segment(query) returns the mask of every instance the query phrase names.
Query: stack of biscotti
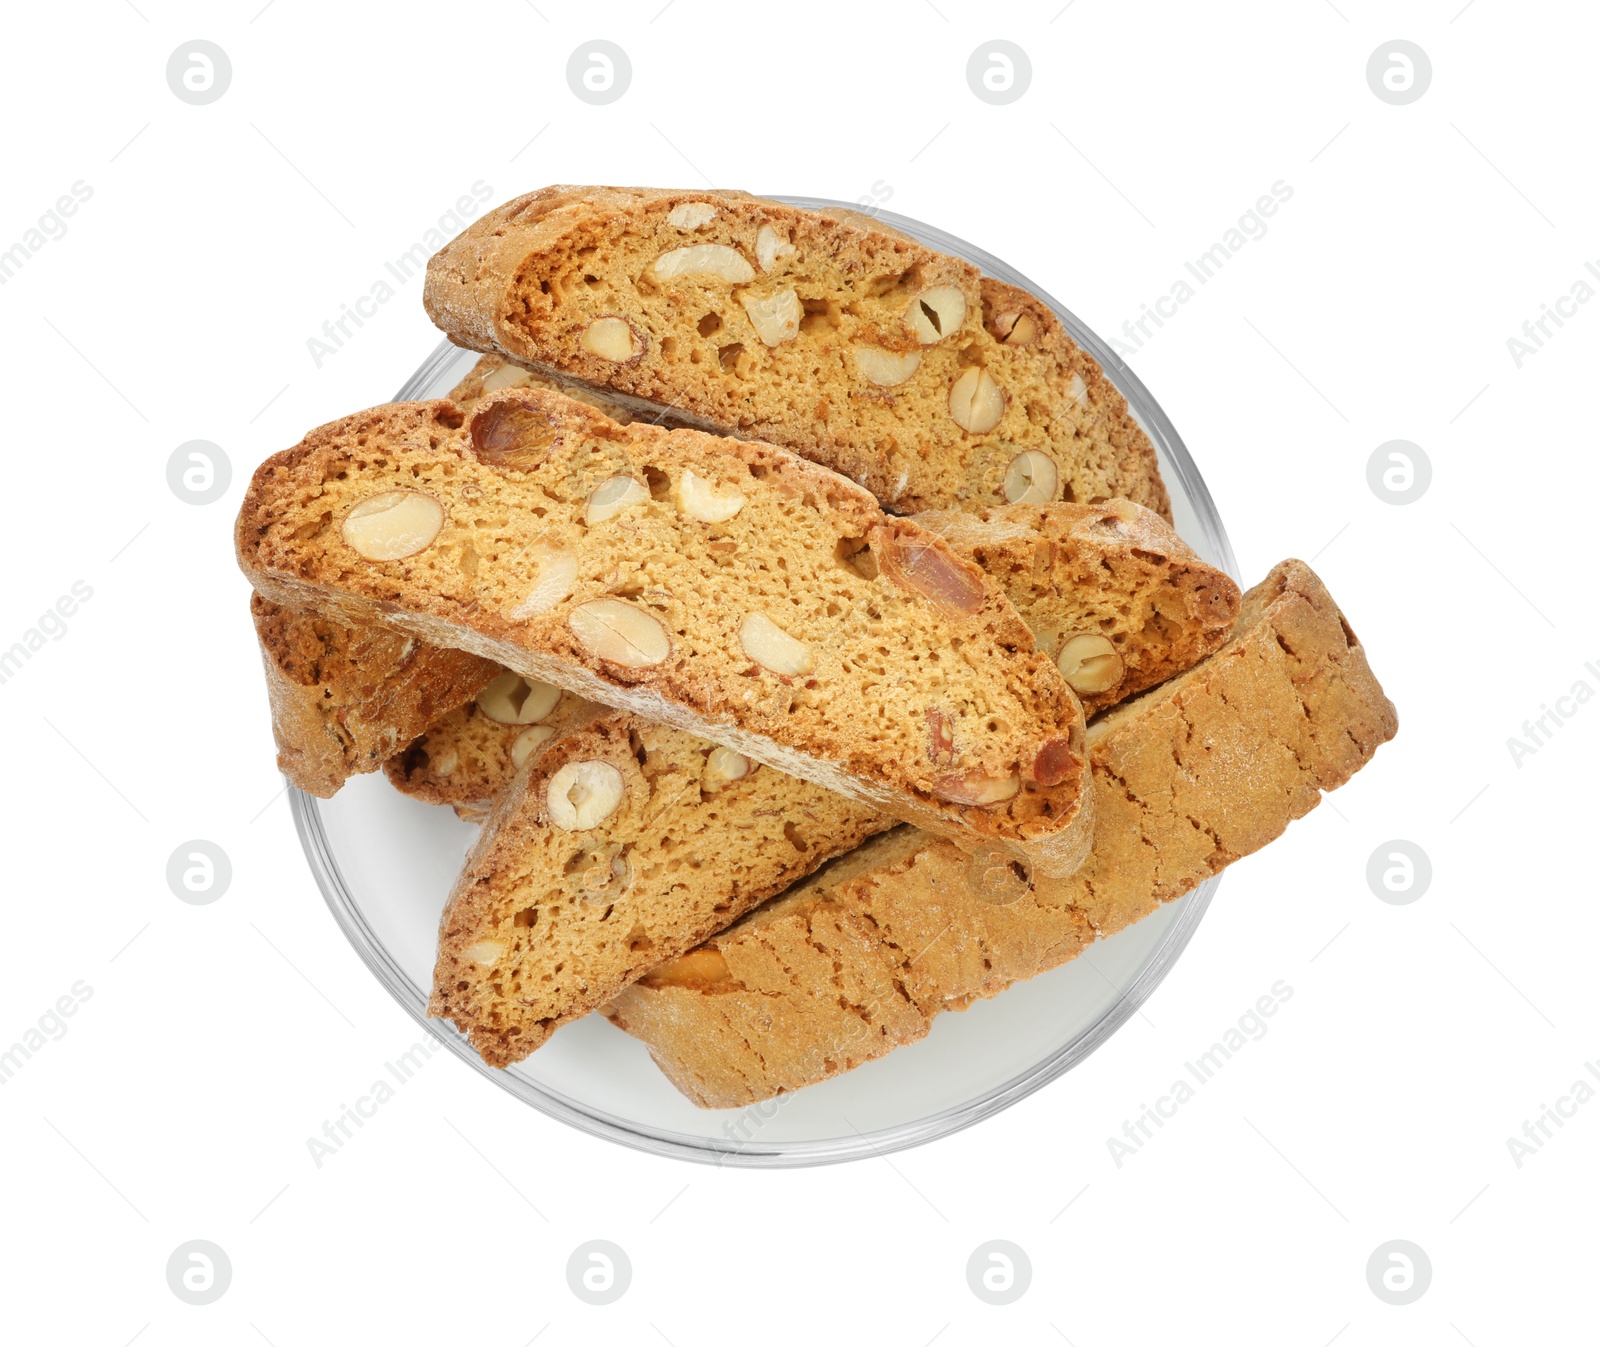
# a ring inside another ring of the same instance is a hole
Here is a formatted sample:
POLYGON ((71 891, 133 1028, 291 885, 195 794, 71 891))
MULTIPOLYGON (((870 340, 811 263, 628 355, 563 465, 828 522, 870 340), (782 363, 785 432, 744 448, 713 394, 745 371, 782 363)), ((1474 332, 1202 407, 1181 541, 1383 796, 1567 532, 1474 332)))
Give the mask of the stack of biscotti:
MULTIPOLYGON (((522 197, 490 215, 432 260, 425 303, 451 338, 489 352, 449 395, 465 411, 499 390, 538 387, 566 392, 626 424, 632 407, 646 409, 652 423, 702 426, 759 435, 854 476, 893 509, 1132 498, 1166 516, 1170 509, 1149 442, 1095 362, 1074 345, 1046 304, 853 211, 807 212, 742 194, 561 187, 522 197), (617 361, 605 339, 629 331, 630 354, 617 361), (627 310, 595 316, 604 299, 627 310)), ((325 757, 322 741, 343 731, 291 713, 273 718, 284 762, 325 757)), ((321 777, 316 788, 326 794, 353 771, 372 769, 364 762, 321 777)), ((410 742, 419 728, 410 720, 386 728, 410 742)), ((283 653, 263 637, 268 666, 283 653)), ((390 667, 383 681, 408 680, 406 670, 390 667)), ((335 643, 365 639, 334 632, 335 643)))
POLYGON ((392 405, 330 425, 258 470, 239 517, 238 553, 258 590, 353 626, 382 625, 505 664, 473 704, 500 725, 539 724, 571 699, 567 732, 537 739, 499 799, 444 915, 433 1011, 454 1018, 491 1061, 514 1061, 567 1020, 595 1008, 661 959, 674 957, 824 860, 901 817, 975 845, 988 841, 1042 872, 1071 873, 1088 845, 1082 704, 999 589, 977 566, 913 523, 884 516, 866 491, 779 448, 616 422, 544 389, 495 392, 468 414, 449 402, 392 405), (650 712, 590 724, 579 698, 650 712))
POLYGON ((1396 730, 1396 718, 1348 624, 1318 578, 1301 562, 1288 561, 1249 594, 1230 643, 1184 674, 1111 711, 1089 733, 1097 814, 1096 844, 1088 863, 1069 879, 1026 882, 1008 866, 905 828, 870 841, 681 958, 650 972, 604 1010, 614 1023, 643 1040, 671 1082, 702 1107, 738 1107, 851 1070, 927 1033, 934 1017, 1059 965, 1265 845, 1359 769, 1396 730))
POLYGON ((539 388, 493 393, 469 415, 447 401, 388 405, 327 425, 258 469, 241 509, 236 536, 241 565, 259 593, 354 624, 373 624, 496 660, 510 671, 696 734, 970 846, 992 838, 1047 874, 1071 873, 1088 851, 1082 706, 1051 659, 1038 651, 1012 604, 981 569, 912 521, 885 516, 869 494, 840 476, 776 447, 638 424, 622 427, 592 409, 539 388))
POLYGON ((319 428, 256 472, 235 535, 266 656, 280 759, 296 784, 323 795, 379 765, 400 791, 484 825, 443 913, 431 1013, 451 1019, 490 1064, 506 1066, 539 1047, 561 1025, 604 1005, 696 1103, 719 1108, 800 1087, 922 1036, 934 1016, 1054 966, 1266 841, 1343 777, 1308 749, 1280 799, 1227 765, 1287 726, 1281 687, 1335 667, 1357 693, 1307 699, 1303 733, 1342 752, 1346 777, 1394 727, 1358 646, 1325 641, 1332 602, 1306 568, 1288 562, 1248 598, 1178 539, 1152 448, 1121 396, 1041 301, 852 211, 805 211, 737 193, 551 187, 494 211, 432 259, 424 302, 448 337, 484 355, 445 400, 380 406, 319 428), (1159 765, 1211 750, 1190 783, 1160 779, 1159 765), (1143 796, 1121 763, 1148 750, 1152 775, 1143 796), (1291 635, 1300 604, 1322 616, 1291 635), (1172 814, 1185 789, 1204 806, 1172 814))
MULTIPOLYGON (((766 884, 730 882, 723 872, 731 860, 744 868, 785 861, 787 876, 797 875, 893 822, 828 791, 765 769, 731 750, 623 716, 633 746, 647 748, 641 776, 616 725, 608 748, 583 728, 586 703, 507 672, 473 703, 445 717, 389 768, 392 781, 408 794, 454 805, 465 817, 482 817, 486 796, 496 802, 482 837, 445 909, 431 1011, 453 1020, 489 1062, 506 1066, 541 1045, 556 1026, 593 1008, 643 973, 783 886, 784 875, 765 870, 766 884), (661 834, 672 840, 682 894, 662 908, 662 871, 647 864, 661 834), (580 766, 593 827, 566 828, 562 794, 580 766), (537 766, 520 774, 516 747, 533 737, 537 766), (519 721, 564 718, 569 729, 555 736, 540 723, 518 729, 519 721), (660 818, 648 837, 638 826, 643 812, 660 818), (687 768, 658 765, 681 758, 687 768)), ((1067 631, 1103 630, 1137 669, 1149 665, 1150 612, 1171 613, 1173 644, 1200 657, 1225 641, 1240 599, 1230 580, 1200 563, 1166 526, 1138 506, 1116 502, 1091 509, 1061 505, 1078 537, 1059 564, 1090 565, 1082 584, 1055 591, 1042 582, 1020 597, 1025 621, 1055 621, 1067 631), (1124 568, 1131 551, 1139 554, 1139 567, 1124 568)), ((991 844, 974 861, 1015 882, 1026 870, 991 844)), ((1053 555, 1046 533, 1036 539, 1045 561, 1053 555)), ((876 852, 870 842, 847 862, 876 852)))

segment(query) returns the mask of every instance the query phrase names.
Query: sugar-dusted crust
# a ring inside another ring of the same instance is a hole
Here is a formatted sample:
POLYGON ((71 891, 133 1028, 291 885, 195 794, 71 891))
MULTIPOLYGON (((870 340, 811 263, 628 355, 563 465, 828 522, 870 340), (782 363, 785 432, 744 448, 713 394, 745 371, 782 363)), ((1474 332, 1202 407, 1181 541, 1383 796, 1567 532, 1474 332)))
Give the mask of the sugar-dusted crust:
POLYGON ((385 774, 399 791, 428 803, 450 805, 465 820, 482 823, 497 796, 510 785, 518 770, 539 742, 592 715, 596 705, 564 690, 551 710, 539 719, 510 723, 496 720, 484 710, 485 695, 456 707, 432 722, 422 734, 384 764, 385 774))
POLYGON ((613 1022, 643 1040, 672 1082, 701 1107, 737 1107, 828 1078, 925 1035, 933 1017, 1073 958, 1093 937, 1115 933, 1267 843, 1360 768, 1396 732, 1397 720, 1352 632, 1320 580, 1301 562, 1288 560, 1246 596, 1232 640, 1198 667, 1104 715, 1089 730, 1097 819, 1094 851, 1075 876, 1028 885, 1001 860, 968 855, 908 828, 876 840, 756 911, 685 958, 655 970, 604 1009, 613 1022))
POLYGON ((280 769, 298 788, 323 798, 333 795, 350 775, 374 771, 446 710, 477 695, 499 669, 491 662, 464 651, 434 648, 396 631, 368 626, 353 626, 280 605, 255 593, 250 609, 260 643, 280 769))
POLYGON ((680 954, 827 859, 891 824, 891 819, 832 792, 760 766, 739 780, 723 780, 710 743, 678 730, 648 725, 625 713, 605 712, 549 741, 497 803, 443 913, 430 1015, 451 1019, 490 1065, 507 1066, 538 1048, 559 1025, 588 1013, 660 960, 680 954), (598 826, 567 832, 551 814, 550 785, 564 767, 585 763, 608 764, 622 784, 621 802, 598 826))
POLYGON ((424 297, 429 314, 453 341, 608 391, 653 414, 665 407, 683 423, 787 446, 852 478, 897 512, 1001 503, 1004 468, 1022 448, 1048 452, 1060 471, 1059 498, 1089 503, 1119 495, 1171 516, 1151 444, 1097 364, 1072 341, 1045 305, 953 257, 934 252, 856 212, 809 212, 738 192, 559 186, 529 194, 488 213, 430 260, 424 297), (965 428, 951 416, 951 392, 962 373, 978 365, 998 384, 1006 404, 998 422, 965 428), (964 301, 965 317, 924 346, 904 318, 918 297, 937 286, 955 287, 964 301), (708 245, 731 249, 737 280, 706 272, 663 277, 656 267, 664 253, 708 245), (857 366, 856 349, 921 358, 899 383, 875 383, 857 366), (627 353, 609 360, 584 347, 584 333, 601 318, 628 325, 627 353), (751 307, 762 303, 791 321, 763 335, 751 307), (1026 312, 1030 321, 1016 329, 1012 315, 1026 312))
POLYGON ((236 537, 241 567, 261 592, 351 623, 370 622, 492 659, 519 673, 704 737, 970 846, 1000 841, 1044 874, 1071 873, 1086 854, 1090 836, 1081 705, 995 584, 914 522, 885 517, 869 494, 837 475, 773 446, 639 425, 620 427, 584 405, 538 389, 495 393, 468 416, 447 401, 385 405, 321 428, 259 468, 241 508, 236 537), (402 560, 368 561, 343 539, 354 506, 399 489, 436 500, 445 520, 432 541, 402 560), (634 667, 599 657, 572 627, 574 610, 606 596, 660 640, 656 662, 634 667), (758 664, 745 647, 745 622, 762 617, 802 644, 811 668, 783 677, 758 664), (744 498, 736 515, 708 526, 679 508, 691 473, 713 491, 744 498), (586 527, 585 500, 615 475, 650 484, 621 514, 586 527), (559 596, 541 589, 555 558, 574 567, 559 596), (536 593, 552 605, 521 618, 536 593), (1010 790, 1010 797, 984 806, 973 799, 1010 790), (509 424, 519 429, 511 450, 499 434, 509 424))
POLYGON ((1203 562, 1157 513, 1131 502, 1117 500, 1093 506, 1062 503, 999 506, 972 513, 961 511, 928 512, 915 517, 981 566, 1007 593, 1043 651, 1055 657, 1074 635, 1095 634, 1109 639, 1121 659, 1118 681, 1101 689, 1077 688, 1087 714, 1093 715, 1194 665, 1225 642, 1239 612, 1240 590, 1229 575, 1203 562))

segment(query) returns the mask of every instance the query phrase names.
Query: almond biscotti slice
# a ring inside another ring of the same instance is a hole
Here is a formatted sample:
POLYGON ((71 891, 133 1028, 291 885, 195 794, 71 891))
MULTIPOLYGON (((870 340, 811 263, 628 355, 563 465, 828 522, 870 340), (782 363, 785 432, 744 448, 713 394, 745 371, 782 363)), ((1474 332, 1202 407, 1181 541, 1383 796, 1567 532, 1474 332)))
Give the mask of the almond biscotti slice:
POLYGON ((494 663, 465 651, 436 648, 389 629, 349 625, 275 603, 254 593, 250 607, 261 648, 280 770, 299 788, 324 799, 334 794, 349 776, 374 771, 448 709, 476 695, 499 671, 494 663))
POLYGON ((1225 643, 1239 612, 1240 590, 1228 574, 1203 562, 1156 513, 1132 502, 1115 500, 1096 505, 1019 503, 970 513, 962 511, 925 512, 915 521, 936 532, 998 581, 1034 634, 1039 648, 1057 657, 1057 664, 1091 716, 1190 667, 1225 643))
MULTIPOLYGON (((1238 614, 1240 593, 1232 578, 1203 562, 1155 512, 1119 499, 1096 507, 1060 503, 996 507, 976 515, 961 511, 930 511, 913 517, 976 562, 1004 587, 1042 650, 1053 655, 1090 715, 1190 667, 1225 642, 1238 614)), ((493 688, 476 702, 447 713, 384 769, 399 790, 431 802, 450 804, 464 817, 480 820, 494 796, 510 782, 531 744, 549 734, 539 726, 559 723, 560 713, 530 729, 500 722, 483 710, 493 688)))
POLYGON ((259 468, 241 508, 235 539, 243 571, 264 594, 353 623, 370 622, 493 659, 515 672, 686 730, 972 847, 993 840, 1048 875, 1072 872, 1090 844, 1082 706, 994 582, 914 522, 886 517, 864 489, 783 449, 682 430, 617 425, 586 406, 538 389, 494 393, 469 416, 447 401, 385 405, 321 428, 259 468))
POLYGON ((892 824, 893 820, 843 796, 779 773, 682 731, 647 724, 626 713, 608 712, 574 725, 539 750, 496 806, 443 911, 430 1015, 451 1019, 490 1065, 505 1066, 530 1054, 558 1027, 603 1004, 654 964, 677 956, 829 858, 892 824))
POLYGON ((1122 929, 1271 841, 1357 771, 1396 730, 1396 717, 1349 626, 1317 577, 1302 563, 1289 560, 1247 595, 1231 641, 1202 664, 1100 717, 1089 730, 1097 817, 1094 852, 1079 872, 1067 879, 1027 881, 999 858, 962 852, 908 828, 876 838, 676 961, 650 972, 603 1011, 613 1022, 643 1040, 671 1082, 701 1107, 737 1107, 828 1078, 923 1036, 936 1016, 1074 958, 1093 939, 1122 929))
POLYGON ((428 803, 451 805, 463 819, 482 823, 496 798, 507 787, 528 758, 564 728, 594 714, 597 705, 553 686, 503 669, 475 698, 438 718, 415 740, 383 766, 386 774, 397 790, 428 803))
POLYGON ((896 513, 1018 500, 1019 461, 1033 462, 1030 497, 1088 502, 1124 496, 1171 516, 1152 445, 1096 362, 1073 342, 1045 304, 857 213, 805 211, 743 193, 551 186, 488 213, 431 259, 423 298, 429 314, 454 342, 590 385, 656 416, 664 408, 682 423, 780 444, 854 479, 896 513))

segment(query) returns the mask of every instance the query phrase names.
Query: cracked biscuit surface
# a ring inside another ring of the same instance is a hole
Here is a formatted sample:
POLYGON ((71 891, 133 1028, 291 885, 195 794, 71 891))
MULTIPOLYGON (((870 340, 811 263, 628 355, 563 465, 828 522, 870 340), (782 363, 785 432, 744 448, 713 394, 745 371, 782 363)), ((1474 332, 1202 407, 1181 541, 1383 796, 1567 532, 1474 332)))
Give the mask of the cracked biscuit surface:
POLYGON ((757 910, 688 955, 652 971, 603 1010, 615 1024, 643 1040, 671 1082, 701 1107, 738 1107, 829 1078, 925 1036, 933 1018, 1075 957, 1090 941, 1122 929, 1268 843, 1356 771, 1396 732, 1397 719, 1350 627, 1321 582, 1303 562, 1283 562, 1246 596, 1230 641, 1197 667, 1103 715, 1089 729, 1097 815, 1095 846, 1087 863, 1071 878, 1026 883, 1000 855, 966 854, 908 828, 873 840, 757 910))
POLYGON ((868 492, 777 447, 608 420, 592 409, 542 389, 511 389, 492 395, 468 415, 447 401, 387 405, 325 426, 257 469, 235 531, 241 565, 258 591, 350 623, 373 623, 494 660, 519 674, 699 735, 972 847, 994 840, 1046 874, 1071 873, 1086 854, 1090 836, 1081 704, 995 583, 914 522, 884 516, 868 492))
POLYGON ((804 211, 740 192, 555 186, 519 198, 485 215, 430 260, 423 301, 435 323, 460 346, 505 354, 548 374, 583 382, 653 418, 665 411, 681 423, 784 445, 859 482, 894 512, 1017 501, 1014 464, 1032 453, 1036 498, 1091 502, 1125 496, 1170 518, 1170 505, 1150 440, 1129 413, 1126 401, 1041 301, 855 211, 804 211))

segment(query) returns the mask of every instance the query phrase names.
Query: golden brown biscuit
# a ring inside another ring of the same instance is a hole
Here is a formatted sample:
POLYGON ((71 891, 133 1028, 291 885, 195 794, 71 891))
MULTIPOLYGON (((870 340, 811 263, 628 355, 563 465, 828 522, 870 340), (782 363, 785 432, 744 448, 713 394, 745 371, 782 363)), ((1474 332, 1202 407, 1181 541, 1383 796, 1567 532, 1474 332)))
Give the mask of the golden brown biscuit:
POLYGON ((598 711, 537 751, 495 807, 444 911, 430 1015, 452 1019, 490 1065, 504 1066, 531 1053, 559 1026, 602 1004, 656 962, 676 956, 837 853, 891 824, 892 820, 846 798, 759 765, 681 731, 645 724, 624 713, 598 711))
POLYGON ((434 321, 460 346, 502 354, 562 380, 578 380, 654 418, 667 410, 679 423, 784 445, 857 481, 894 512, 1007 503, 1007 472, 1020 455, 1036 454, 1052 499, 1088 503, 1124 496, 1171 517, 1152 446, 1095 360, 1073 343, 1047 306, 956 258, 930 250, 854 211, 809 212, 738 192, 557 186, 519 198, 485 215, 430 260, 423 301, 434 321))

